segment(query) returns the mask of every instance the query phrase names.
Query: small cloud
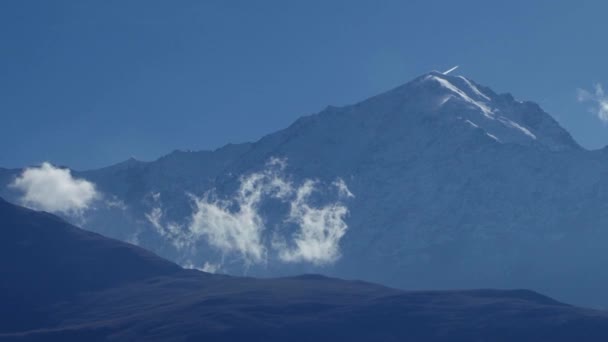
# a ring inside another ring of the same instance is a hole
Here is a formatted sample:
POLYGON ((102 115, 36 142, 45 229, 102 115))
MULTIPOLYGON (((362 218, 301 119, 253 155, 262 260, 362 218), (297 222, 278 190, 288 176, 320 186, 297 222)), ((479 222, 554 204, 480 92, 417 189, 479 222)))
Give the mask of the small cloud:
MULTIPOLYGON (((348 212, 347 207, 338 202, 332 203, 322 207, 314 207, 309 204, 309 199, 312 193, 318 190, 315 182, 309 180, 297 189, 295 198, 290 203, 290 212, 287 220, 296 224, 299 228, 297 232, 293 234, 293 247, 289 247, 284 243, 275 244, 279 251, 279 256, 282 261, 289 262, 310 262, 316 265, 321 265, 335 262, 340 256, 340 241, 345 234, 348 227, 344 219, 348 212)), ((341 197, 354 197, 341 179, 333 183, 341 197)))
POLYGON ((603 123, 608 123, 608 97, 605 93, 601 84, 597 83, 594 87, 593 91, 589 91, 584 89, 577 89, 577 98, 579 102, 591 102, 592 104, 590 111, 600 119, 603 123))
POLYGON ((45 162, 39 167, 26 168, 9 186, 24 193, 19 200, 26 206, 34 209, 79 216, 90 207, 93 202, 99 195, 94 184, 86 180, 74 178, 69 169, 62 169, 45 162))
POLYGON ((350 191, 343 179, 339 178, 333 182, 332 185, 336 187, 340 196, 347 198, 355 198, 354 194, 350 191))
POLYGON ((239 253, 248 264, 262 262, 266 256, 266 250, 262 241, 262 232, 264 228, 263 220, 257 211, 259 193, 252 193, 243 198, 239 197, 237 201, 239 208, 235 211, 230 210, 232 203, 225 201, 218 201, 210 200, 208 196, 201 198, 194 198, 196 209, 192 217, 192 222, 189 228, 191 234, 197 239, 202 236, 206 237, 209 244, 225 253, 239 253))
POLYGON ((185 231, 183 226, 174 222, 165 222, 163 206, 161 200, 160 193, 152 193, 151 196, 154 205, 148 213, 145 213, 145 217, 159 235, 170 241, 176 249, 181 250, 191 245, 192 235, 187 231, 185 231))
POLYGON ((217 264, 209 263, 210 262, 205 262, 201 270, 205 272, 212 273, 216 273, 221 269, 221 265, 217 264))
POLYGON ((140 233, 140 232, 135 231, 137 232, 135 232, 127 237, 125 241, 131 244, 135 245, 139 245, 140 243, 139 237, 140 233))
POLYGON ((122 211, 126 211, 128 208, 124 201, 121 200, 115 196, 113 196, 110 198, 105 200, 105 204, 107 208, 113 209, 117 209, 122 211))
POLYGON ((193 269, 209 273, 216 273, 220 271, 221 269, 221 264, 216 264, 207 262, 206 261, 202 267, 199 267, 195 266, 192 262, 188 262, 182 266, 187 269, 193 269))
POLYGON ((152 208, 151 212, 144 214, 147 219, 153 226, 161 235, 164 235, 164 228, 161 223, 162 216, 162 209, 159 207, 152 208))

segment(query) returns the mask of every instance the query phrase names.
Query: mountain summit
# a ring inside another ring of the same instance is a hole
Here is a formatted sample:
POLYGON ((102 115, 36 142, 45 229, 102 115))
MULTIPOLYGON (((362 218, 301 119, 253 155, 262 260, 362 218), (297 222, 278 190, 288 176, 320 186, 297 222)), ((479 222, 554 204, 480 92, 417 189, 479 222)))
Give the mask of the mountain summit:
POLYGON ((500 143, 515 143, 529 145, 539 145, 553 151, 580 149, 580 147, 572 138, 551 116, 546 113, 535 103, 515 100, 510 94, 503 94, 499 95, 487 87, 481 86, 463 76, 453 76, 434 71, 421 76, 406 84, 377 97, 389 103, 400 103, 399 108, 405 113, 418 112, 422 114, 439 116, 449 120, 458 120, 468 125, 473 129, 479 129, 488 137, 500 143))

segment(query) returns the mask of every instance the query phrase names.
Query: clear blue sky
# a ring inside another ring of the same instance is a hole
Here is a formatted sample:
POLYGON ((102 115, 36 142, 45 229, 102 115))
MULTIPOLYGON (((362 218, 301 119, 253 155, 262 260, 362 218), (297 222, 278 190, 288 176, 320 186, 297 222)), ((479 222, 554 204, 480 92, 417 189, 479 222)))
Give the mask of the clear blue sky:
POLYGON ((577 88, 590 88, 598 82, 608 86, 608 1, 184 1, 4 1, 0 3, 0 167, 15 167, 47 161, 80 169, 99 167, 133 157, 148 161, 176 149, 212 149, 229 142, 251 141, 290 124, 299 116, 316 112, 328 105, 350 104, 399 85, 426 71, 460 65, 458 72, 499 92, 512 92, 516 98, 536 101, 563 124, 584 147, 597 148, 608 145, 608 126, 588 111, 590 104, 577 102, 577 88))

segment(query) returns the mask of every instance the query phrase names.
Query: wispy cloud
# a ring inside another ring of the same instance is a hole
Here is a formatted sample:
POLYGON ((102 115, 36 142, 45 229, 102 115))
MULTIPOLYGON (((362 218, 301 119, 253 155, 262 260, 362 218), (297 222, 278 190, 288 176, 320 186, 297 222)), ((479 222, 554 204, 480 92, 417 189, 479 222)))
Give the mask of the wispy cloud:
POLYGON ((603 123, 608 123, 608 97, 605 93, 603 88, 601 84, 597 83, 594 87, 593 91, 589 91, 584 89, 578 89, 577 94, 577 98, 579 102, 588 102, 592 103, 592 108, 591 106, 590 111, 600 119, 603 123))
MULTIPOLYGON (((213 192, 209 192, 200 197, 190 194, 194 210, 188 222, 183 224, 166 222, 159 193, 153 196, 155 205, 145 216, 159 234, 169 241, 189 259, 195 255, 197 244, 202 241, 221 252, 223 257, 236 254, 248 265, 264 263, 268 261, 269 251, 277 251, 278 260, 285 262, 309 262, 319 265, 333 262, 340 257, 339 244, 348 227, 344 220, 349 210, 340 201, 354 196, 343 180, 339 179, 333 182, 332 187, 337 195, 338 201, 322 206, 311 205, 311 197, 312 193, 325 193, 329 188, 321 188, 318 182, 311 180, 305 180, 298 186, 285 175, 286 160, 271 158, 263 170, 240 177, 238 188, 233 195, 226 198, 220 198, 213 192), (278 229, 270 233, 260 208, 265 201, 270 199, 276 200, 287 205, 288 209, 273 227, 278 229), (285 236, 286 226, 295 228, 289 236, 285 236)), ((208 270, 217 270, 220 265, 209 264, 208 270)))
POLYGON ((191 236, 197 239, 204 236, 209 244, 226 254, 237 253, 248 263, 259 263, 266 259, 266 249, 262 241, 263 221, 257 210, 259 200, 255 198, 257 194, 251 193, 244 198, 238 197, 235 201, 238 208, 235 212, 229 208, 234 204, 230 201, 210 200, 208 195, 202 198, 194 198, 196 209, 192 217, 192 222, 189 227, 191 236))
POLYGON ((201 270, 205 272, 212 273, 216 273, 221 270, 221 265, 217 264, 209 263, 210 262, 205 262, 201 270))
POLYGON ((200 197, 188 193, 194 204, 193 213, 187 223, 180 224, 173 222, 166 222, 160 194, 152 194, 154 206, 146 215, 147 219, 158 233, 172 244, 189 258, 196 252, 196 245, 202 240, 219 251, 224 255, 239 255, 248 265, 265 262, 267 255, 267 249, 263 241, 264 221, 259 212, 259 206, 266 197, 282 198, 292 191, 290 184, 279 176, 285 166, 284 161, 276 159, 271 159, 264 170, 240 178, 240 186, 233 196, 222 200, 212 191, 206 193, 200 197))
POLYGON ((94 184, 86 180, 74 178, 69 169, 62 169, 45 162, 41 166, 37 167, 26 168, 9 186, 22 192, 21 201, 24 205, 34 209, 66 214, 73 215, 80 215, 92 205, 93 201, 99 197, 99 195, 94 184))
MULTIPOLYGON (((348 208, 339 202, 320 207, 314 207, 309 204, 309 199, 313 192, 318 191, 315 182, 309 180, 296 190, 296 197, 291 201, 288 221, 294 222, 300 228, 292 235, 293 241, 291 248, 283 243, 277 244, 281 260, 288 262, 309 262, 319 265, 335 262, 340 257, 339 242, 345 234, 348 227, 344 219, 348 212, 348 208)), ((353 196, 342 180, 334 183, 341 195, 348 197, 353 196)))
POLYGON ((182 265, 182 266, 187 269, 194 269, 205 272, 210 273, 217 273, 221 271, 221 265, 207 262, 204 263, 202 267, 198 267, 191 262, 188 262, 182 265))
POLYGON ((184 231, 184 226, 171 221, 167 222, 166 221, 160 193, 152 193, 150 196, 153 206, 145 216, 148 221, 159 235, 171 242, 176 249, 180 250, 191 245, 191 241, 193 240, 188 231, 184 231))

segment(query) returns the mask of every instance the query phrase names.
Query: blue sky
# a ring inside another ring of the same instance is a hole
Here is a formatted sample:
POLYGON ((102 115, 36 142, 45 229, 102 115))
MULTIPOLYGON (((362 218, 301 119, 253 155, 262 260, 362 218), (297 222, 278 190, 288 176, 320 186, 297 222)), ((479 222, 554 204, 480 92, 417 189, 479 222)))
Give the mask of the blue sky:
POLYGON ((590 111, 593 101, 578 102, 576 89, 583 88, 593 93, 595 84, 608 85, 608 47, 606 43, 608 1, 200 1, 0 1, 0 167, 18 167, 47 161, 80 169, 104 166, 133 156, 144 161, 154 159, 175 149, 213 149, 229 142, 251 141, 291 124, 297 117, 319 111, 326 106, 353 103, 396 86, 430 70, 460 65, 458 72, 499 92, 512 92, 516 98, 536 101, 562 124, 586 148, 598 148, 608 145, 608 126, 590 111))

